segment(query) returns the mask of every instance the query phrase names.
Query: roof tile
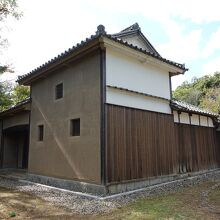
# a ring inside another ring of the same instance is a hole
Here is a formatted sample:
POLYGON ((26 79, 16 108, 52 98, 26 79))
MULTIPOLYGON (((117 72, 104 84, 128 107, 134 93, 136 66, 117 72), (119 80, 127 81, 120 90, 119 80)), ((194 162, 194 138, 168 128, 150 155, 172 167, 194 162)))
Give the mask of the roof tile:
MULTIPOLYGON (((118 38, 113 35, 107 34, 104 28, 104 31, 102 30, 98 32, 98 30, 96 35, 91 35, 90 38, 86 38, 85 41, 81 41, 81 43, 77 43, 76 46, 74 46, 66 50, 62 53, 53 58, 26 74, 19 76, 17 82, 19 82, 29 76, 35 74, 40 71, 43 71, 43 69, 67 56, 77 49, 87 44, 93 40, 103 36, 109 39, 124 45, 129 46, 129 47, 145 54, 153 57, 161 61, 166 63, 177 67, 183 70, 187 71, 189 69, 186 69, 184 64, 180 64, 161 57, 159 54, 157 54, 150 52, 138 47, 128 43, 129 42, 123 41, 124 40, 118 38)), ((99 24, 98 28, 100 26, 99 24)), ((102 29, 104 27, 103 25, 102 29)))
POLYGON ((219 115, 208 110, 200 108, 197 106, 192 105, 188 103, 174 99, 172 99, 170 104, 172 109, 177 110, 190 112, 195 113, 201 114, 209 116, 214 116, 212 117, 218 118, 219 116, 219 115))

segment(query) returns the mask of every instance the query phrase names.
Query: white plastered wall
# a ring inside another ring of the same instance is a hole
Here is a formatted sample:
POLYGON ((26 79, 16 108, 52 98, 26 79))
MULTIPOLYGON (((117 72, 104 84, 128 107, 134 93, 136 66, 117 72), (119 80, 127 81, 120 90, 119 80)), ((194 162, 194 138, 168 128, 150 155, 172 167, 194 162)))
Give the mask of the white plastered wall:
POLYGON ((146 110, 153 111, 170 114, 171 112, 169 105, 169 101, 163 100, 159 100, 152 97, 148 97, 143 95, 136 94, 131 92, 119 90, 112 88, 107 88, 107 103, 109 103, 122 106, 126 106, 130 107, 135 108, 146 110))
POLYGON ((127 42, 133 45, 146 50, 149 51, 149 50, 145 43, 141 38, 142 37, 136 36, 132 36, 128 37, 122 37, 122 40, 127 42))
POLYGON ((108 85, 120 87, 129 89, 135 91, 141 92, 165 98, 170 99, 170 94, 169 75, 168 71, 160 69, 160 68, 147 63, 143 63, 137 59, 125 55, 117 51, 107 48, 106 53, 106 84, 108 85))
POLYGON ((143 93, 163 98, 168 100, 164 100, 157 98, 153 98, 139 94, 128 92, 122 91, 118 89, 108 88, 106 94, 107 103, 111 104, 115 104, 124 106, 143 109, 158 112, 167 113, 171 114, 171 110, 169 104, 170 96, 169 73, 168 71, 159 68, 148 63, 143 63, 137 59, 121 53, 118 51, 108 48, 106 50, 106 86, 112 86, 130 90, 136 92, 143 93))
POLYGON ((208 126, 208 121, 206 116, 200 116, 200 125, 203 126, 208 126))
POLYGON ((189 114, 184 112, 183 111, 180 115, 180 123, 189 124, 190 124, 189 114))
POLYGON ((174 121, 174 122, 179 123, 179 119, 178 112, 177 111, 173 111, 174 121))
POLYGON ((193 114, 192 113, 191 120, 191 124, 194 125, 199 125, 200 124, 199 121, 199 115, 193 114))
POLYGON ((196 114, 192 114, 190 117, 189 114, 185 112, 181 112, 181 113, 178 117, 178 113, 177 111, 173 111, 174 122, 179 123, 186 124, 190 124, 190 120, 191 121, 191 125, 203 126, 208 127, 214 127, 213 121, 212 118, 209 117, 196 114), (180 117, 180 122, 179 120, 180 117))
POLYGON ((210 127, 214 127, 213 121, 209 116, 208 121, 208 126, 210 127))

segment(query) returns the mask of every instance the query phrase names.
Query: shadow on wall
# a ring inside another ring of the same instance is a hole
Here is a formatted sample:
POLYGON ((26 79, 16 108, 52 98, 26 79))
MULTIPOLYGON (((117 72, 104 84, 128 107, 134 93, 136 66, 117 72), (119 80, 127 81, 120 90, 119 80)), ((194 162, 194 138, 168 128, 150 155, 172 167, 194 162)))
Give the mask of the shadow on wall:
POLYGON ((63 143, 59 140, 58 136, 54 130, 49 120, 42 110, 41 106, 40 106, 39 102, 36 101, 36 98, 35 100, 36 106, 42 116, 44 120, 44 121, 49 129, 49 130, 52 135, 53 139, 56 143, 57 146, 64 157, 68 163, 74 173, 77 177, 79 179, 84 179, 84 176, 82 176, 81 172, 78 170, 73 160, 65 148, 63 143))
POLYGON ((21 125, 17 126, 14 126, 3 130, 3 157, 2 168, 12 168, 27 169, 28 165, 28 161, 29 141, 29 126, 27 125, 21 125))

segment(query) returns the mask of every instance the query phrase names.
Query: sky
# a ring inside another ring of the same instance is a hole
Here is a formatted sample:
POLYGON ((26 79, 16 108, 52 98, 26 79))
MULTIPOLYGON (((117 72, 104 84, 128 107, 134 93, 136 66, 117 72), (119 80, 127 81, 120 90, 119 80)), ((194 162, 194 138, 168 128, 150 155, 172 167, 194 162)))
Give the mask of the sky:
POLYGON ((185 80, 189 81, 194 77, 200 77, 207 74, 212 74, 216 71, 220 71, 220 15, 219 11, 220 5, 220 0, 186 0, 182 1, 170 0, 138 0, 132 1, 126 0, 80 0, 18 0, 19 8, 23 12, 23 16, 19 21, 9 18, 4 25, 8 27, 4 29, 3 36, 8 38, 9 43, 9 47, 1 52, 0 57, 1 63, 5 62, 13 67, 15 73, 9 73, 3 74, 0 78, 1 81, 15 81, 18 75, 26 74, 67 49, 75 45, 91 35, 94 34, 99 24, 103 24, 109 34, 118 32, 123 29, 137 22, 141 28, 143 33, 156 49, 163 57, 179 63, 184 63, 189 70, 183 75, 173 77, 172 82, 173 90, 185 80))

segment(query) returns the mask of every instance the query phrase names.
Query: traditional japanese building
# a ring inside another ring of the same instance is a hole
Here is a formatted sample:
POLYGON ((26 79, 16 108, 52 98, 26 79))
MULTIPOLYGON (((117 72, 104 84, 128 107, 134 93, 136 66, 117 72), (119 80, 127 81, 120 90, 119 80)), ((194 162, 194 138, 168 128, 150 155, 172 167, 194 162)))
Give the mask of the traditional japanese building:
POLYGON ((33 181, 44 183, 74 190, 98 194, 110 194, 139 188, 180 178, 184 174, 202 172, 219 168, 220 164, 220 145, 218 123, 218 115, 172 99, 171 77, 180 74, 184 74, 187 69, 184 65, 166 59, 161 56, 143 34, 137 23, 116 34, 107 34, 104 27, 99 25, 95 34, 29 73, 18 78, 19 84, 31 86, 31 98, 0 114, 1 122, 1 152, 0 162, 2 169, 11 168, 26 169, 28 178, 33 181))

